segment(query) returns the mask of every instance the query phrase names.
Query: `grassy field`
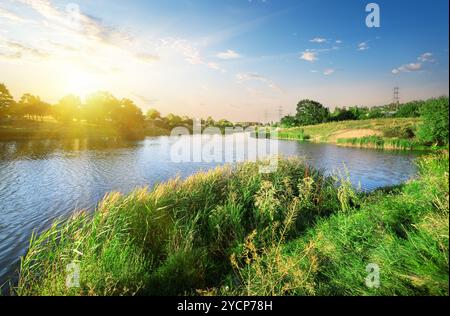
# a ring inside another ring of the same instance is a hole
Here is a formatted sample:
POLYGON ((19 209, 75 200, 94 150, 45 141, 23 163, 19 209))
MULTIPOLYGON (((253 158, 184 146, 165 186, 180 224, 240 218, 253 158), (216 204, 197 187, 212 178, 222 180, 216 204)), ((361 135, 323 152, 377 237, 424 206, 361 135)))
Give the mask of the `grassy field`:
POLYGON ((182 180, 177 179, 161 184, 150 190, 140 189, 129 195, 111 193, 101 202, 93 215, 82 212, 62 223, 57 223, 44 234, 32 238, 28 253, 22 261, 19 285, 14 290, 17 295, 232 295, 449 295, 448 260, 449 209, 448 152, 423 158, 419 161, 420 177, 398 187, 379 191, 367 195, 354 191, 346 177, 328 178, 309 168, 299 159, 280 159, 278 170, 271 174, 260 174, 256 163, 244 163, 235 168, 223 167, 182 180), (365 285, 368 264, 377 264, 380 269, 380 287, 371 288, 365 285), (79 265, 80 287, 66 287, 67 264, 79 265))
POLYGON ((379 148, 390 149, 423 149, 424 146, 421 146, 414 137, 421 120, 416 118, 385 118, 379 119, 351 121, 333 122, 316 125, 286 129, 281 130, 278 137, 282 139, 303 140, 310 140, 316 142, 328 142, 346 146, 379 148))

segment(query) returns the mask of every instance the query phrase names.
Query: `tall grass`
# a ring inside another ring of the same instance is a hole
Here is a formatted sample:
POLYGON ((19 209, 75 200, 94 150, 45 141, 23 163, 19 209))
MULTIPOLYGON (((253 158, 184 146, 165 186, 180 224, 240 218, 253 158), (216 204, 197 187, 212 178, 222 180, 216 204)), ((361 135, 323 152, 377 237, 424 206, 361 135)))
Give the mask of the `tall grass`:
POLYGON ((237 269, 241 282, 237 287, 223 287, 221 293, 241 295, 418 295, 449 295, 449 208, 448 153, 421 159, 419 163, 420 179, 412 181, 389 192, 381 190, 365 198, 361 205, 357 205, 343 212, 335 212, 328 218, 322 218, 303 235, 295 240, 284 243, 281 249, 273 245, 265 248, 258 258, 237 269), (371 288, 365 282, 368 275, 367 268, 370 263, 379 266, 380 284, 371 288))
POLYGON ((297 206, 296 200, 302 197, 299 187, 304 178, 313 179, 311 186, 311 204, 304 208, 289 232, 300 231, 311 225, 320 217, 331 213, 338 202, 332 180, 309 168, 298 159, 281 159, 277 172, 268 175, 260 174, 257 163, 243 163, 233 170, 229 167, 222 167, 206 173, 200 173, 185 180, 175 179, 149 190, 142 189, 125 196, 115 193, 108 195, 100 204, 92 217, 83 211, 63 223, 56 224, 45 233, 32 239, 28 253, 22 261, 19 283, 15 293, 22 295, 158 295, 194 294, 197 289, 218 287, 233 269, 229 259, 233 253, 240 253, 247 236, 256 229, 261 232, 261 243, 283 229, 281 225, 272 231, 269 227, 282 223, 292 208, 297 206), (67 288, 65 282, 67 277, 66 268, 69 263, 77 263, 80 268, 80 288, 67 288))
POLYGON ((111 192, 91 215, 83 211, 64 222, 57 223, 44 234, 32 238, 28 253, 22 260, 19 284, 14 291, 19 295, 204 295, 212 294, 265 295, 356 295, 388 294, 397 295, 422 294, 448 294, 448 153, 436 157, 423 159, 420 163, 421 179, 413 181, 389 193, 379 191, 365 197, 353 189, 344 177, 337 181, 307 167, 300 159, 280 159, 277 171, 271 174, 260 174, 257 163, 243 163, 234 168, 223 167, 204 173, 197 174, 185 180, 177 179, 161 184, 150 190, 140 189, 127 196, 111 192), (383 271, 380 289, 368 289, 364 284, 366 263, 378 263, 383 271), (80 287, 66 287, 67 267, 71 263, 79 264, 80 272, 80 287))
POLYGON ((356 138, 351 138, 337 139, 337 144, 347 146, 358 147, 371 148, 382 149, 405 150, 416 150, 423 149, 425 146, 414 140, 406 139, 394 139, 384 138, 377 136, 370 136, 366 137, 356 138))

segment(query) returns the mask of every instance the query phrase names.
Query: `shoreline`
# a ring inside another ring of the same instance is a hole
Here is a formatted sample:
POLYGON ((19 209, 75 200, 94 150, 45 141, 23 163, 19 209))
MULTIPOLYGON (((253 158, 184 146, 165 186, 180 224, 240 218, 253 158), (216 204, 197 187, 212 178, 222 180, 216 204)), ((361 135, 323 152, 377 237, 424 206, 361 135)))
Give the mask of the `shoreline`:
MULTIPOLYGON (((435 295, 447 295, 442 278, 429 280, 428 268, 439 270, 440 276, 448 276, 448 263, 442 253, 433 254, 438 262, 431 268, 429 262, 422 262, 423 255, 416 251, 417 243, 431 242, 426 237, 441 246, 441 235, 419 235, 409 238, 419 228, 421 234, 429 234, 427 222, 440 223, 439 232, 448 228, 440 219, 448 208, 444 199, 448 192, 448 152, 421 158, 419 162, 420 176, 395 187, 379 189, 367 194, 357 193, 344 178, 339 180, 339 185, 295 159, 280 159, 280 169, 273 175, 258 175, 255 163, 245 163, 235 170, 226 167, 219 167, 209 171, 197 173, 187 179, 167 181, 149 190, 138 189, 127 195, 111 193, 104 198, 90 218, 83 213, 76 215, 32 240, 27 254, 21 265, 21 278, 15 291, 17 295, 176 295, 183 293, 196 296, 209 294, 216 295, 337 295, 354 291, 369 295, 429 293, 435 295), (372 289, 346 278, 347 271, 359 274, 357 257, 376 253, 381 246, 378 260, 383 261, 384 287, 372 289), (65 265, 74 260, 81 263, 81 287, 69 289, 65 287, 65 265), (304 279, 301 273, 302 266, 312 272, 312 278, 338 270, 340 274, 322 281, 324 287, 316 288, 314 279, 304 279), (286 292, 274 285, 280 283, 280 273, 287 273, 289 278, 282 282, 298 282, 294 292, 286 292), (412 280, 395 277, 400 273, 412 273, 424 281, 418 285, 412 280), (390 256, 392 246, 405 248, 392 262, 390 256), (427 194, 436 191, 443 200, 433 204, 427 194), (226 279, 233 275, 237 276, 241 283, 228 287, 226 279), (354 241, 352 236, 363 227, 366 232, 354 241), (249 284, 240 275, 251 273, 253 282, 249 284), (301 263, 292 266, 288 263, 296 258, 302 258, 301 263), (264 233, 273 226, 275 237, 264 233), (398 243, 391 244, 398 234, 402 236, 398 243), (112 262, 108 259, 114 254, 119 260, 112 262), (56 234, 61 236, 57 240, 48 239, 56 234), (350 252, 346 247, 349 243, 354 246, 350 252), (414 200, 414 209, 410 209, 410 200, 414 200), (107 279, 117 285, 110 288, 107 279), (285 178, 296 181, 281 181, 276 179, 285 178), (277 222, 284 223, 279 232, 277 222), (264 272, 268 265, 273 270, 264 272), (343 287, 333 286, 335 281, 343 287), (331 254, 327 249, 336 249, 331 254)), ((428 246, 430 253, 441 250, 428 246)))

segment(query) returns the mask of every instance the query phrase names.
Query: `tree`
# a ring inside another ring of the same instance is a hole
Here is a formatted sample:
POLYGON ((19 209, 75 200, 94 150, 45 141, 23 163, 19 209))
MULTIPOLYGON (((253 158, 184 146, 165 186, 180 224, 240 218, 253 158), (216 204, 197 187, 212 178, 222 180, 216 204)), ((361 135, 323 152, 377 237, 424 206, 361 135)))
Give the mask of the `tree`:
POLYGON ((303 126, 307 125, 311 125, 323 123, 327 121, 329 117, 329 110, 322 105, 318 102, 310 100, 301 100, 297 105, 297 110, 296 119, 299 125, 303 126))
POLYGON ((281 120, 281 126, 285 128, 293 127, 297 125, 298 125, 298 123, 296 117, 291 115, 290 115, 283 117, 281 120))
POLYGON ((1 118, 8 114, 10 109, 15 103, 15 102, 12 96, 7 88, 4 84, 0 83, 0 118, 1 118))
POLYGON ((36 120, 38 118, 42 119, 45 116, 49 115, 51 112, 51 106, 47 103, 43 102, 40 97, 32 95, 27 93, 22 96, 19 102, 17 107, 13 110, 13 114, 20 117, 23 116, 27 116, 28 118, 36 120))
POLYGON ((86 100, 86 104, 84 108, 84 115, 87 121, 94 123, 103 125, 108 122, 112 122, 112 118, 113 114, 120 106, 120 101, 114 97, 111 93, 107 92, 98 92, 90 95, 86 100))
POLYGON ((146 114, 146 118, 150 120, 160 119, 161 117, 161 113, 155 109, 149 109, 146 114))
POLYGON ((114 123, 120 128, 126 130, 141 129, 144 121, 144 117, 140 108, 136 106, 132 100, 125 98, 120 101, 119 107, 113 109, 111 116, 114 123))
POLYGON ((420 109, 423 105, 425 101, 412 101, 401 105, 395 115, 397 117, 419 117, 420 115, 420 109))
POLYGON ((53 110, 53 114, 55 118, 59 121, 64 123, 68 123, 72 122, 75 118, 79 118, 79 114, 81 106, 81 102, 79 97, 72 95, 67 95, 60 100, 55 106, 53 110))
POLYGON ((442 97, 440 98, 427 100, 421 108, 420 112, 423 122, 418 131, 418 138, 425 143, 440 145, 445 145, 449 143, 449 97, 442 97))

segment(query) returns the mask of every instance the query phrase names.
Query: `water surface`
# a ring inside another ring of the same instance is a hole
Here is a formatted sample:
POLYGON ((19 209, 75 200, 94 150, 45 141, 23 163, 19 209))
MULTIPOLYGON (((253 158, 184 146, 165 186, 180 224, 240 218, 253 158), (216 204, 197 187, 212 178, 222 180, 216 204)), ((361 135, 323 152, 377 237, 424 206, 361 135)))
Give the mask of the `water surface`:
MULTIPOLYGON (((0 285, 16 274, 20 256, 25 254, 32 231, 40 232, 48 228, 56 218, 66 218, 76 209, 93 209, 100 199, 109 191, 118 191, 126 193, 139 186, 150 186, 178 175, 182 177, 188 176, 200 170, 206 170, 222 163, 187 163, 171 162, 171 146, 178 140, 170 137, 158 137, 137 141, 124 141, 113 139, 43 140, 0 142, 0 285)), ((279 152, 288 156, 292 155, 304 157, 307 163, 330 174, 346 165, 353 184, 360 185, 365 190, 398 184, 413 177, 416 172, 414 160, 418 154, 410 152, 393 152, 339 147, 328 144, 301 143, 294 141, 279 141, 279 152)), ((187 136, 184 141, 191 141, 191 137, 187 136)), ((223 145, 225 150, 231 145, 223 145)))

